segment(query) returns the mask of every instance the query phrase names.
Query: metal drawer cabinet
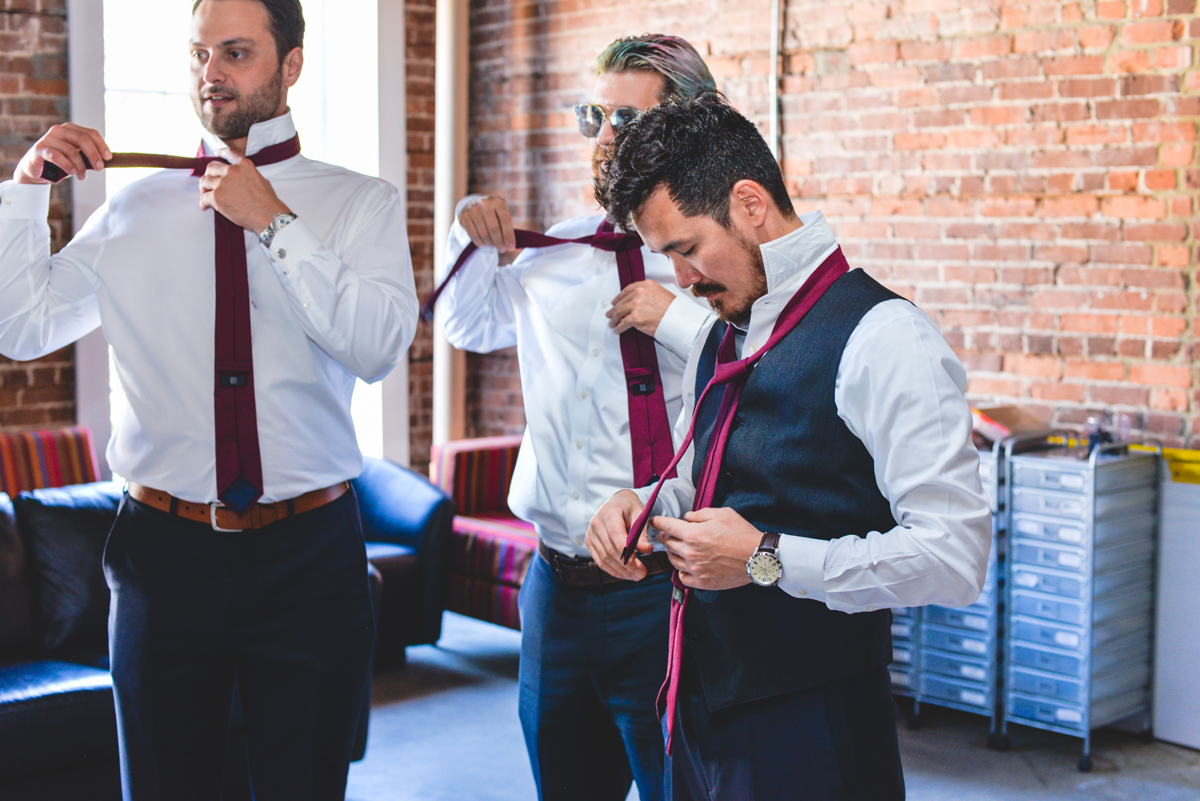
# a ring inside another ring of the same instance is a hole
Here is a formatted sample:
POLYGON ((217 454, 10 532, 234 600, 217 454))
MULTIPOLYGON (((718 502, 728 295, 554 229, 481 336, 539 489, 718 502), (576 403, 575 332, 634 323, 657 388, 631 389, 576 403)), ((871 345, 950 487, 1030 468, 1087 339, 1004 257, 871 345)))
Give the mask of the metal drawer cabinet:
POLYGON ((1089 457, 1067 450, 1015 456, 1007 463, 1011 517, 1005 575, 1003 738, 1011 721, 1083 738, 1080 771, 1091 770, 1090 733, 1096 728, 1137 714, 1149 732, 1149 698, 1155 539, 1157 524, 1158 458, 1152 454, 1130 454, 1122 444, 1098 447, 1089 457))
POLYGON ((915 608, 896 608, 892 610, 893 620, 891 629, 893 661, 889 668, 891 674, 893 694, 911 697, 915 693, 920 660, 918 633, 920 610, 915 608))

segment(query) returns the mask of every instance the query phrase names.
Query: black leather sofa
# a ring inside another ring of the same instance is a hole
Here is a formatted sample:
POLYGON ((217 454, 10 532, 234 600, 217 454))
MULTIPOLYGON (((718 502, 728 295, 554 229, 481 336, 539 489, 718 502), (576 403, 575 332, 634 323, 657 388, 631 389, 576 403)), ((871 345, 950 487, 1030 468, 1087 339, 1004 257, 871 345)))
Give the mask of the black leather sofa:
MULTIPOLYGON (((103 546, 120 501, 120 489, 111 484, 89 484, 21 493, 15 500, 0 492, 0 799, 7 801, 109 800, 121 798, 115 713, 107 664, 107 626, 108 594, 101 568, 103 546)), ((364 474, 353 482, 362 515, 377 622, 376 666, 403 664, 405 645, 436 642, 439 636, 449 567, 449 546, 453 507, 449 499, 420 475, 388 462, 368 458, 364 474)), ((240 705, 234 700, 223 801, 250 798, 240 727, 240 705)), ((365 752, 368 715, 363 714, 356 759, 365 752)))

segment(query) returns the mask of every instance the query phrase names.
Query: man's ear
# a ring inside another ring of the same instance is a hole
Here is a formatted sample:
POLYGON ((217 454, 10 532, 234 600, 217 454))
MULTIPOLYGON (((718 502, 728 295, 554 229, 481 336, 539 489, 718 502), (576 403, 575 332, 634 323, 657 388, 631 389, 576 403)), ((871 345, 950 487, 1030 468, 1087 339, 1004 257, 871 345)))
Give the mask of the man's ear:
POLYGON ((766 224, 771 200, 767 193, 761 185, 751 179, 744 179, 737 182, 731 191, 730 204, 731 219, 744 221, 750 228, 759 229, 766 224))
POLYGON ((302 71, 304 58, 302 49, 298 47, 292 49, 284 58, 282 65, 283 81, 284 88, 291 88, 297 81, 302 71))

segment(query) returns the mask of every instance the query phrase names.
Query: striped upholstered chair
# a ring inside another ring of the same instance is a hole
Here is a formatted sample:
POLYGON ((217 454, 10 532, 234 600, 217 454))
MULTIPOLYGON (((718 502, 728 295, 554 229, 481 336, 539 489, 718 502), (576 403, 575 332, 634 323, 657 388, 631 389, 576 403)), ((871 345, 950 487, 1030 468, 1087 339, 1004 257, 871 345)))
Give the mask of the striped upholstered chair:
POLYGON ((532 525, 513 517, 506 500, 521 437, 509 436, 455 441, 433 448, 430 468, 432 482, 453 498, 456 506, 451 551, 451 572, 447 603, 448 610, 519 630, 517 594, 537 546, 537 538, 532 525))
POLYGON ((14 498, 22 491, 94 482, 98 480, 98 468, 89 430, 80 426, 50 430, 0 433, 0 491, 14 498))

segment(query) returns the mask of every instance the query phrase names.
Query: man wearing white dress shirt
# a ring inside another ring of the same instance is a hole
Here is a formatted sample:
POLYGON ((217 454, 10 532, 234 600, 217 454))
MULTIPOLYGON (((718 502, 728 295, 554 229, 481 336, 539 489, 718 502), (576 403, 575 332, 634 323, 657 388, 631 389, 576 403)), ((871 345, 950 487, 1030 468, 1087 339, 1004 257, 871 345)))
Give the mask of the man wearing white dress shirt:
POLYGON ((117 192, 58 255, 49 254, 47 163, 81 178, 113 155, 97 131, 70 124, 53 127, 20 161, 13 180, 0 185, 0 352, 17 359, 37 359, 103 325, 128 401, 108 446, 108 462, 130 483, 104 554, 111 594, 110 647, 118 714, 123 790, 127 801, 219 798, 234 681, 241 695, 254 797, 261 799, 342 799, 369 667, 373 625, 359 512, 348 482, 363 469, 349 408, 356 378, 378 381, 400 360, 414 333, 417 307, 399 193, 386 182, 301 157, 286 97, 302 71, 304 22, 298 0, 201 0, 194 6, 190 38, 192 99, 203 126, 203 153, 226 161, 201 161, 196 171, 166 169, 117 192), (234 362, 221 361, 230 341, 237 350, 234 362), (232 451, 234 473, 223 475, 232 451))
MULTIPOLYGON (((977 597, 984 579, 990 542, 989 508, 981 488, 961 365, 927 315, 847 264, 822 213, 795 215, 775 159, 752 124, 710 92, 691 101, 656 108, 621 133, 597 193, 615 221, 632 221, 648 246, 671 257, 679 284, 707 298, 722 319, 703 333, 686 371, 680 441, 694 421, 694 438, 678 464, 678 477, 664 482, 649 519, 678 572, 678 651, 661 699, 676 799, 899 799, 905 796, 889 677, 891 608, 927 604, 967 605, 977 597), (722 406, 731 387, 742 393, 728 410, 722 406), (714 384, 696 410, 699 397, 715 375, 714 384)), ((600 564, 615 575, 629 574, 622 557, 628 531, 651 498, 649 489, 614 494, 593 519, 586 537, 600 564)))
MULTIPOLYGON (((633 483, 637 431, 630 428, 630 401, 620 335, 631 328, 653 337, 665 407, 662 424, 666 462, 670 457, 670 428, 681 408, 680 385, 684 364, 699 331, 712 315, 699 301, 673 285, 670 262, 641 248, 646 280, 620 287, 617 254, 583 244, 524 249, 510 266, 500 266, 500 254, 515 248, 511 214, 504 199, 473 196, 461 201, 448 246, 447 263, 452 265, 471 241, 478 246, 443 295, 447 337, 454 346, 479 353, 517 346, 527 425, 511 485, 509 504, 515 515, 534 524, 541 543, 519 593, 522 633, 518 707, 540 799, 622 801, 635 780, 642 801, 664 799, 663 746, 653 700, 665 658, 670 591, 665 554, 646 555, 621 579, 613 579, 594 565, 583 539, 595 507, 616 490, 633 483)), ((616 129, 656 103, 715 85, 701 58, 688 43, 676 37, 653 34, 614 41, 599 57, 593 102, 576 107, 581 134, 595 138, 594 164, 605 156, 616 129)), ((597 215, 560 222, 546 233, 569 240, 594 234, 604 217, 597 215)))

